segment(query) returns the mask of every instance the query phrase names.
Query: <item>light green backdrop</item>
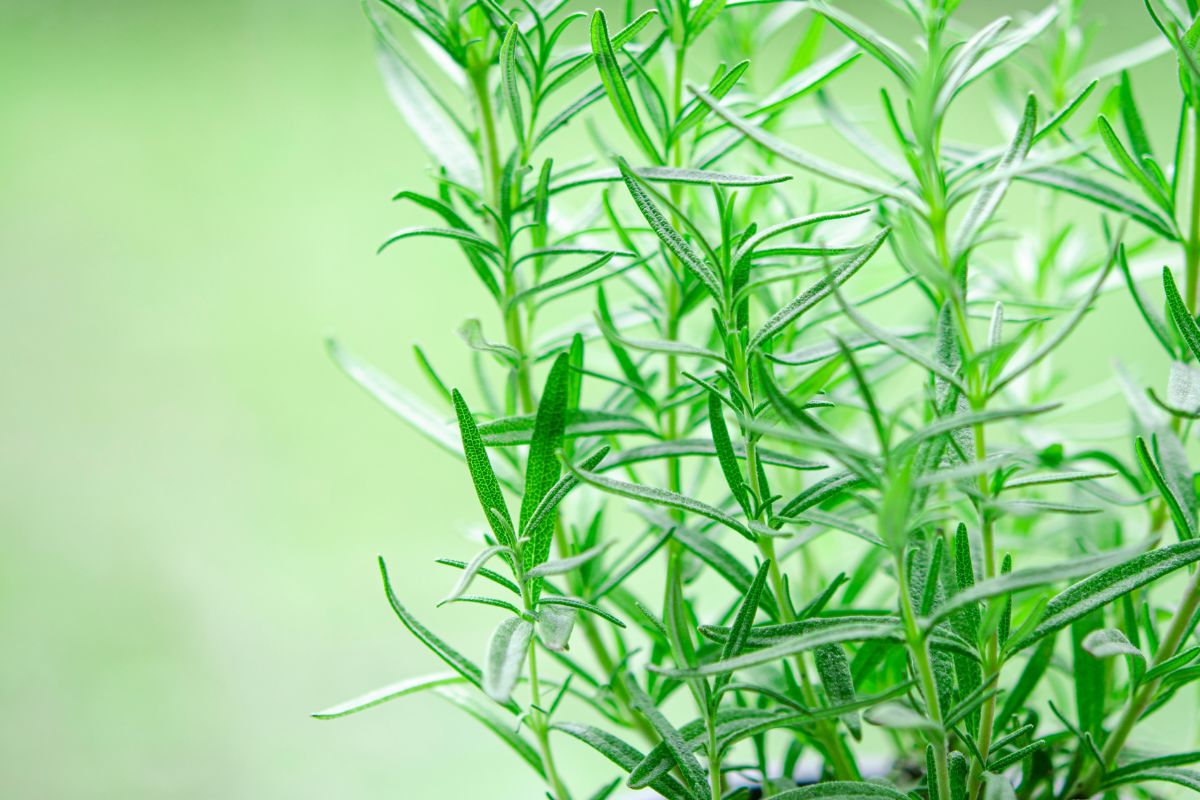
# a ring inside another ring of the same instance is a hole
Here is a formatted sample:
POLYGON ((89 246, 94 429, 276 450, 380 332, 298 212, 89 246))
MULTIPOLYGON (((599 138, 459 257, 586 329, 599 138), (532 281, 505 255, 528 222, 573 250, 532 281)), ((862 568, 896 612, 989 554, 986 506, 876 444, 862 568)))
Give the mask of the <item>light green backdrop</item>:
MULTIPOLYGON (((455 539, 477 516, 462 469, 388 416, 330 365, 320 339, 332 331, 404 380, 415 376, 407 345, 418 338, 444 363, 460 362, 463 350, 451 331, 463 317, 487 307, 451 248, 432 245, 377 259, 372 250, 387 232, 416 219, 387 201, 394 189, 423 182, 424 157, 389 105, 374 71, 369 30, 352 0, 0 1, 0 6, 0 322, 3 440, 0 452, 0 796, 18 798, 454 798, 485 785, 491 798, 533 798, 531 776, 470 722, 432 698, 420 698, 335 723, 311 722, 306 712, 435 665, 390 615, 371 562, 376 553, 427 565, 437 554, 470 552, 455 539)), ((1091 377, 1108 371, 1108 345, 1133 362, 1148 350, 1148 336, 1120 309, 1084 327, 1095 340, 1079 350, 1091 377)), ((462 641, 476 610, 429 611, 449 579, 400 581, 405 596, 452 641, 462 641)), ((1134 0, 1094 0, 1097 16, 1136 14, 1134 0)), ((1110 19, 1105 37, 1127 40, 1122 19, 1110 19)), ((993 13, 1002 3, 968 3, 968 15, 993 13)), ((599 763, 566 746, 568 763, 599 763)), ((1165 81, 1147 96, 1169 95, 1165 81)), ((875 80, 865 68, 850 80, 875 80)))

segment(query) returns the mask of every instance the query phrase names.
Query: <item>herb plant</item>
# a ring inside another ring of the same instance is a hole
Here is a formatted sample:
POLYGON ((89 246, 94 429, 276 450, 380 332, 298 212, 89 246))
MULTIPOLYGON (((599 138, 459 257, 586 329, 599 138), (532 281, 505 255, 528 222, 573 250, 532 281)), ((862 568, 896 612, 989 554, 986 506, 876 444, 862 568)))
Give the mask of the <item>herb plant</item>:
POLYGON ((315 715, 335 718, 430 690, 474 716, 527 764, 548 798, 598 800, 636 790, 674 800, 733 797, 978 800, 1161 794, 1175 784, 1200 792, 1196 681, 1200 680, 1198 491, 1186 447, 1200 410, 1200 25, 1196 0, 1146 0, 1160 37, 1103 60, 1089 53, 1088 3, 1061 0, 1037 14, 972 28, 956 16, 958 0, 875 0, 870 24, 830 1, 704 0, 580 12, 563 1, 366 0, 389 90, 433 162, 431 188, 397 194, 432 223, 395 232, 382 247, 391 256, 417 236, 447 239, 496 306, 461 326, 477 382, 451 390, 419 347, 414 352, 433 401, 424 402, 333 342, 335 362, 391 410, 466 467, 485 540, 446 558, 448 602, 489 606, 469 658, 416 619, 380 561, 385 594, 400 621, 450 669, 380 689, 315 715), (1064 389, 1087 346, 1070 339, 1103 294, 1138 308, 1147 330, 1129 333, 1166 352, 1171 372, 1146 386, 1125 371, 1082 393, 1064 389), (1128 69, 1173 52, 1180 82, 1173 150, 1156 151, 1128 69), (1106 385, 1123 387, 1132 422, 1084 435, 1068 414, 1103 398, 1106 385), (802 130, 816 123, 846 140, 852 164, 811 153, 802 130), (837 89, 849 69, 878 80, 878 96, 851 110, 837 89), (575 746, 596 750, 595 771, 564 775, 555 754, 575 746), (1145 749, 1146 733, 1174 726, 1174 753, 1145 749), (976 145, 946 135, 967 103, 976 145), (979 133, 982 107, 994 111, 995 131, 979 133), (1162 266, 1149 284, 1140 268, 1162 266))

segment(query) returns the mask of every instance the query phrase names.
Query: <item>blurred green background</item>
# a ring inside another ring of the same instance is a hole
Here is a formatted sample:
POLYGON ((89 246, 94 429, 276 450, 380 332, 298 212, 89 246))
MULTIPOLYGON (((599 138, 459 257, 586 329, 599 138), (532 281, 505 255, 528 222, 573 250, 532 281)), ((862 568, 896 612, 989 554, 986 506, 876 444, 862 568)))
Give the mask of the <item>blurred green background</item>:
MULTIPOLYGON (((390 106, 375 72, 370 31, 353 0, 212 0, 204 2, 1 0, 0 5, 0 323, 5 347, 0 523, 0 796, 18 798, 137 797, 207 798, 458 797, 485 786, 491 798, 534 796, 530 775, 469 720, 433 698, 416 698, 335 723, 312 722, 306 713, 435 665, 390 615, 372 558, 421 566, 400 581, 405 598, 426 617, 449 577, 425 568, 437 554, 470 552, 455 539, 477 520, 463 471, 392 418, 330 365, 320 341, 331 332, 403 380, 416 377, 407 346, 418 338, 441 363, 461 363, 462 347, 452 332, 462 318, 487 307, 450 247, 412 245, 402 257, 375 258, 372 251, 386 233, 417 218, 386 200, 400 186, 426 186, 424 155, 390 106)), ((1152 34, 1134 2, 1095 1, 1103 41, 1140 42, 1152 34)), ((1088 329, 1133 360, 1146 351, 1147 334, 1122 335, 1133 319, 1126 307, 1088 329)), ((448 609, 432 619, 436 628, 471 654, 470 612, 448 609)), ((968 19, 1033 4, 964 2, 968 19)), ((858 68, 845 80, 873 83, 875 72, 858 68)), ((571 747, 564 760, 599 766, 571 747)), ((1107 358, 1084 367, 1103 375, 1107 358)), ((1169 82, 1143 91, 1170 95, 1169 82)))

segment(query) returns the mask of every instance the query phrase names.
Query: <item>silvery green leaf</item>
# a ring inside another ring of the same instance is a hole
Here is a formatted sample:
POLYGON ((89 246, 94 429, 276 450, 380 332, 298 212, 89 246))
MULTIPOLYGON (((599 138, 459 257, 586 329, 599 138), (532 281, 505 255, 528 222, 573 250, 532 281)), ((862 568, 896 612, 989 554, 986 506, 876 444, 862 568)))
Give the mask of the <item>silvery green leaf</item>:
POLYGON ((519 88, 519 79, 517 63, 517 51, 518 41, 521 37, 518 24, 512 23, 503 37, 499 54, 501 78, 501 91, 518 148, 523 150, 525 143, 524 116, 519 88))
POLYGON ((910 706, 895 702, 875 706, 864 713, 864 719, 874 725, 890 729, 910 729, 934 731, 940 730, 933 721, 910 706))
POLYGON ((1163 281, 1167 307, 1169 313, 1185 343, 1195 358, 1200 359, 1200 328, 1193 314, 1187 307, 1177 288, 1173 274, 1169 267, 1163 267, 1163 281))
POLYGON ((1082 648, 1093 656, 1100 659, 1121 655, 1136 657, 1144 662, 1147 658, 1138 648, 1133 645, 1122 631, 1112 628, 1103 628, 1087 633, 1082 642, 1082 648))
POLYGON ((841 625, 829 627, 787 638, 776 644, 729 659, 703 664, 693 668, 670 668, 652 665, 648 668, 652 671, 673 678, 688 678, 713 676, 770 663, 803 652, 825 645, 845 642, 879 640, 904 641, 904 633, 898 624, 861 623, 856 621, 841 625))
POLYGON ((378 248, 378 252, 382 252, 396 242, 410 238, 442 238, 454 240, 462 245, 472 247, 489 256, 496 256, 499 252, 495 245, 472 231, 458 228, 445 228, 424 226, 405 228, 397 231, 387 238, 378 248))
POLYGON ((1143 683, 1162 677, 1173 671, 1190 663, 1200 655, 1200 646, 1193 646, 1153 666, 1142 677, 1143 683))
POLYGON ((819 89, 829 81, 847 69, 862 55, 854 45, 845 45, 797 73, 761 100, 747 116, 767 116, 783 110, 797 99, 819 89))
POLYGON ((347 351, 335 339, 326 339, 326 345, 331 358, 347 375, 387 408, 409 424, 412 428, 444 450, 459 458, 463 457, 462 448, 443 421, 429 408, 372 366, 347 351))
POLYGON ((519 679, 528 653, 533 631, 533 624, 527 620, 517 617, 508 617, 494 631, 488 646, 483 675, 482 687, 489 697, 503 704, 509 703, 511 694, 519 679))
POLYGON ((608 545, 604 544, 590 549, 571 557, 543 562, 525 572, 526 579, 540 577, 564 574, 574 570, 598 557, 607 549, 608 545))
POLYGON ((1040 35, 1059 15, 1059 5, 1051 3, 1041 12, 988 49, 968 73, 963 83, 964 87, 1001 64, 1040 35))
MULTIPOLYGON (((1194 540, 1197 536, 1197 522, 1195 512, 1195 490, 1189 486, 1181 485, 1182 481, 1171 481, 1151 453, 1143 438, 1139 436, 1135 440, 1135 455, 1144 473, 1150 478, 1165 502, 1169 511, 1180 540, 1194 540), (1190 490, 1193 496, 1191 504, 1183 493, 1190 490)), ((1173 435, 1164 430, 1162 442, 1172 441, 1173 435)), ((1156 435, 1153 443, 1158 444, 1160 440, 1156 435)))
POLYGON ((888 69, 907 86, 911 86, 917 82, 916 69, 911 58, 897 45, 885 38, 861 21, 841 10, 828 5, 822 0, 815 0, 811 4, 813 11, 822 15, 877 61, 888 69))
POLYGON ((1004 484, 1001 491, 1038 486, 1081 482, 1113 477, 1119 473, 1111 471, 1074 471, 1072 472, 1058 472, 1036 473, 1012 479, 1004 484))
POLYGON ((1007 777, 987 771, 984 775, 984 789, 981 800, 1016 800, 1016 794, 1007 777))
POLYGON ((575 608, 561 605, 548 605, 540 608, 538 622, 538 631, 542 642, 549 650, 561 652, 567 650, 571 633, 572 633, 578 612, 575 608))
POLYGON ((1155 540, 1147 540, 1130 547, 1090 556, 1077 556, 1061 562, 1018 570, 981 581, 959 591, 932 612, 927 622, 928 626, 947 617, 959 609, 971 607, 979 601, 1094 574, 1137 558, 1155 540))
MULTIPOLYGON (((522 550, 523 569, 526 573, 545 562, 549 555, 553 530, 552 515, 543 516, 536 528, 528 524, 535 510, 560 479, 561 465, 558 454, 561 449, 566 426, 569 371, 568 353, 563 352, 556 358, 547 377, 539 403, 527 458, 524 488, 519 518, 519 529, 522 536, 530 538, 522 550)), ((536 580, 532 587, 533 600, 537 599, 542 584, 536 580)))
POLYGON ((1172 361, 1168 381, 1167 400, 1170 406, 1191 413, 1200 412, 1200 368, 1194 364, 1172 361))
POLYGON ((453 601, 463 596, 470 585, 489 559, 504 552, 510 559, 513 554, 510 548, 504 545, 496 545, 484 549, 469 562, 464 569, 458 581, 450 593, 439 605, 453 601))
POLYGON ((464 676, 452 673, 441 673, 403 680, 377 689, 355 698, 312 714, 313 718, 325 720, 346 716, 403 696, 442 686, 469 682, 464 676))
POLYGON ((1077 86, 1112 76, 1171 52, 1171 44, 1163 37, 1155 36, 1154 38, 1087 66, 1080 71, 1075 83, 1077 86))
POLYGON ((420 143, 439 165, 444 167, 454 181, 477 190, 483 186, 478 159, 461 123, 454 116, 447 105, 440 101, 427 82, 411 65, 398 47, 389 42, 379 47, 379 65, 389 96, 420 143))
POLYGON ((782 159, 834 182, 860 189, 879 196, 890 197, 908 205, 921 206, 921 201, 909 191, 834 164, 797 148, 785 142, 729 110, 714 97, 695 87, 690 87, 697 97, 719 117, 743 136, 753 141, 761 147, 777 155, 782 159))
POLYGON ((486 339, 482 330, 482 324, 477 318, 471 318, 464 321, 457 331, 458 335, 470 348, 479 352, 485 352, 493 355, 502 363, 514 368, 521 362, 521 354, 508 345, 492 342, 486 339))

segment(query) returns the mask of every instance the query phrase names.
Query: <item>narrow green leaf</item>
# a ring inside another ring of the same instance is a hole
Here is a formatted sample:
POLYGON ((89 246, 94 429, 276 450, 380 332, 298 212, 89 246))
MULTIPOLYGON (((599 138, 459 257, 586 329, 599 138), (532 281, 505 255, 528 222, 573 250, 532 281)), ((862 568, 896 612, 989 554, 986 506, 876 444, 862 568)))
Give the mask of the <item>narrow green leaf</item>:
POLYGON ((625 675, 625 685, 630 697, 630 705, 633 710, 643 715, 667 746, 693 794, 702 796, 707 786, 707 775, 680 734, 665 717, 650 698, 631 676, 625 675))
POLYGON ((799 149, 783 141, 724 107, 716 98, 693 86, 690 90, 720 118, 744 136, 764 149, 801 168, 835 182, 863 190, 876 195, 893 198, 906 204, 919 206, 921 201, 909 192, 876 179, 838 166, 799 149))
POLYGON ((326 339, 326 345, 330 356, 342 371, 386 407, 410 425, 413 429, 445 451, 462 459, 463 450, 442 420, 422 402, 411 395, 371 365, 361 360, 343 348, 336 340, 326 339))
POLYGON ((1192 313, 1188 309, 1176 285, 1172 272, 1169 267, 1163 266, 1163 282, 1167 308, 1177 330, 1182 336, 1185 344, 1196 359, 1200 360, 1200 327, 1192 313))
POLYGON ((525 144, 524 117, 519 89, 519 77, 516 57, 518 40, 521 36, 518 25, 513 23, 506 32, 501 45, 499 56, 502 94, 517 144, 518 150, 524 150, 525 144))
POLYGON ((1193 540, 1197 538, 1196 521, 1186 509, 1185 500, 1179 497, 1175 490, 1168 482, 1157 462, 1151 454, 1143 438, 1139 436, 1135 440, 1135 455, 1143 471, 1153 482, 1166 504, 1180 540, 1193 540))
MULTIPOLYGON (((389 603, 400 620, 423 644, 459 674, 476 687, 483 688, 483 673, 476 665, 434 634, 417 620, 403 605, 396 596, 391 585, 385 561, 380 557, 378 561, 385 590, 389 603)), ((510 710, 516 711, 516 704, 509 704, 510 710)))
POLYGON ((1101 789, 1109 790, 1121 785, 1138 784, 1151 781, 1170 782, 1200 793, 1200 771, 1182 768, 1164 767, 1140 770, 1135 773, 1125 773, 1106 779, 1101 785, 1101 789))
MULTIPOLYGON (((628 773, 644 760, 645 756, 641 751, 610 733, 585 724, 575 723, 555 723, 552 728, 578 739, 591 747, 628 773)), ((692 800, 691 793, 674 777, 664 774, 649 784, 652 789, 670 800, 692 800)))
POLYGON ((462 597, 488 560, 495 556, 503 553, 511 558, 512 552, 506 545, 496 545, 484 549, 469 562, 464 569, 458 581, 447 597, 439 603, 439 605, 447 603, 462 597))
POLYGON ((776 336, 807 311, 834 291, 835 287, 845 282, 851 277, 875 255, 890 233, 891 228, 884 228, 872 241, 863 247, 848 259, 832 269, 829 273, 771 316, 754 335, 747 346, 749 350, 757 349, 776 336))
MULTIPOLYGON (((522 550, 523 567, 526 572, 545 562, 549 555, 553 531, 553 515, 548 514, 542 517, 536 529, 530 528, 528 522, 534 511, 559 480, 561 469, 558 453, 561 448, 566 425, 568 384, 570 374, 568 353, 562 352, 556 359, 547 377, 536 415, 527 462, 524 491, 520 512, 520 535, 529 539, 522 550)), ((541 583, 535 581, 533 594, 536 601, 541 583)))
POLYGON ((1171 544, 1138 556, 1122 564, 1102 571, 1073 585, 1050 601, 1040 622, 1034 630, 1014 643, 1010 642, 1008 652, 1016 652, 1035 643, 1040 639, 1059 630, 1094 610, 1102 607, 1124 595, 1176 570, 1200 560, 1200 539, 1171 544))
POLYGON ((597 9, 592 17, 590 28, 590 39, 592 52, 602 83, 620 122, 634 140, 651 159, 662 162, 657 150, 643 125, 628 88, 609 35, 605 14, 602 10, 597 9))
POLYGON ((407 679, 382 687, 350 700, 312 714, 313 718, 322 720, 333 719, 356 713, 394 699, 441 686, 470 682, 461 675, 452 673, 441 673, 407 679))
POLYGON ((459 424, 463 450, 478 499, 497 541, 515 552, 518 544, 512 534, 513 527, 506 503, 473 416, 456 388, 451 394, 459 424), (495 519, 490 511, 494 509, 502 520, 495 519))
MULTIPOLYGON (((770 560, 763 560, 749 588, 743 597, 721 654, 722 659, 732 658, 740 654, 746 646, 755 617, 757 613, 771 563, 770 560)), ((714 688, 718 691, 729 681, 731 676, 727 674, 719 677, 714 688)))
POLYGON ((547 606, 561 606, 589 612, 604 619, 620 628, 625 628, 626 624, 619 618, 595 605, 576 598, 558 595, 542 596, 538 601, 538 607, 547 606))
POLYGON ((535 747, 517 732, 516 727, 509 721, 499 718, 492 709, 475 697, 450 689, 441 688, 434 690, 438 695, 461 709, 481 723, 496 735, 534 769, 537 774, 545 777, 541 759, 535 747))
POLYGON ((1019 174, 1017 179, 1058 189, 1129 217, 1170 241, 1175 241, 1179 238, 1172 224, 1157 213, 1110 186, 1064 168, 1047 166, 1019 174))
POLYGON ((717 396, 709 393, 708 401, 709 422, 716 454, 727 484, 733 496, 747 515, 752 512, 743 476, 734 452, 724 417, 723 404, 717 396))
POLYGON ((957 258, 962 258, 975 244, 984 227, 990 220, 999 206, 1012 180, 1012 173, 1022 164, 1032 145, 1037 122, 1037 104, 1034 95, 1029 94, 1022 119, 1008 149, 997 163, 993 173, 995 179, 987 184, 980 190, 960 225, 955 238, 954 249, 957 258))
POLYGON ((980 601, 1095 574, 1102 571, 1137 559, 1154 540, 1147 540, 1130 547, 1089 556, 1077 556, 1061 562, 1023 569, 984 580, 955 594, 933 612, 925 622, 930 626, 960 609, 971 607, 980 601))
MULTIPOLYGON (((567 414, 563 438, 572 438, 626 434, 656 435, 643 421, 630 416, 591 409, 578 409, 567 414)), ((490 447, 523 445, 531 443, 536 422, 536 415, 522 415, 493 420, 480 424, 478 430, 484 444, 490 447)))
POLYGON ((1151 176, 1143 165, 1135 160, 1128 152, 1106 118, 1102 114, 1097 121, 1102 140, 1110 154, 1129 179, 1139 186, 1148 198, 1168 215, 1173 211, 1173 204, 1162 187, 1151 176))
POLYGON ((766 800, 909 800, 908 796, 889 786, 862 781, 826 781, 790 790, 769 796, 766 800))
POLYGON ((749 540, 754 541, 758 538, 756 532, 743 523, 722 511, 692 498, 668 490, 616 480, 569 464, 567 468, 581 480, 606 492, 634 500, 684 511, 702 516, 725 525, 749 540))
POLYGON ((489 254, 499 255, 499 250, 495 245, 472 231, 454 228, 426 227, 405 228, 395 232, 379 246, 378 252, 382 252, 396 242, 410 238, 430 237, 451 239, 489 254))
MULTIPOLYGON (((598 469, 592 471, 605 472, 636 463, 692 456, 717 456, 717 450, 714 441, 707 439, 675 439, 623 450, 607 461, 598 469)), ((803 471, 827 469, 827 465, 797 457, 787 453, 759 447, 756 452, 760 463, 803 471)), ((739 442, 731 444, 733 456, 741 461, 746 459, 745 445, 739 442)))
POLYGON ((710 265, 706 263, 672 226, 658 206, 639 182, 635 174, 621 158, 618 164, 627 189, 642 215, 663 244, 686 268, 698 278, 719 303, 723 300, 723 292, 720 281, 710 265))
POLYGON ((725 659, 688 669, 675 669, 652 665, 648 668, 653 672, 676 678, 687 678, 712 676, 769 663, 825 645, 846 642, 879 640, 906 641, 902 628, 898 624, 854 623, 828 627, 785 639, 777 644, 730 659, 725 659))

